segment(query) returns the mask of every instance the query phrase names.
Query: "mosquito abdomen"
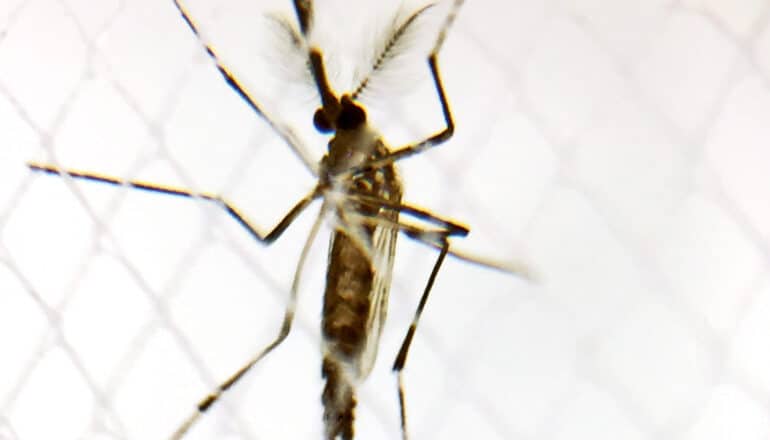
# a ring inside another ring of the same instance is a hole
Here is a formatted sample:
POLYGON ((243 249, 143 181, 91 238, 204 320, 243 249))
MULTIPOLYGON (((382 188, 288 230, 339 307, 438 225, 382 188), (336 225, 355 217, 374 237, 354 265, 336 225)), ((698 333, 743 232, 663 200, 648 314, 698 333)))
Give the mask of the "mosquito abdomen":
MULTIPOLYGON (((399 212, 375 205, 369 205, 351 200, 349 204, 338 204, 338 218, 347 219, 332 233, 322 316, 322 330, 324 345, 322 373, 326 381, 322 398, 327 439, 353 440, 355 386, 367 376, 374 362, 381 330, 385 318, 397 229, 393 222, 397 222, 399 212), (379 219, 374 223, 364 222, 360 218, 379 219)), ((342 190, 396 204, 401 201, 402 187, 394 166, 390 164, 366 172, 344 183, 342 190)), ((344 147, 353 147, 335 138, 331 144, 328 165, 333 167, 350 156, 343 154, 344 147)), ((377 139, 365 150, 370 158, 380 157, 388 152, 382 142, 377 139)))
POLYGON ((353 440, 353 433, 354 411, 356 404, 354 389, 350 383, 344 368, 334 356, 325 356, 322 365, 322 374, 326 381, 322 396, 322 401, 324 408, 324 421, 327 440, 353 440))
POLYGON ((373 277, 371 259, 358 248, 347 234, 337 230, 332 237, 330 253, 330 265, 327 274, 327 287, 324 297, 322 328, 325 350, 322 368, 322 374, 326 381, 322 396, 327 440, 353 440, 354 409, 356 404, 353 381, 359 381, 356 367, 366 341, 372 296, 371 295, 373 277))

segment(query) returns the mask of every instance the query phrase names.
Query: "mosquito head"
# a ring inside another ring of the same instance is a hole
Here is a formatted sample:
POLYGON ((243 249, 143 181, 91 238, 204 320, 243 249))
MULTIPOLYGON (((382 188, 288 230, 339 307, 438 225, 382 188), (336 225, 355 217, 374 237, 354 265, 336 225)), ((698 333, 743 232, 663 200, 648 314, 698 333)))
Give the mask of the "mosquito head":
POLYGON ((313 120, 315 128, 322 133, 330 133, 339 130, 351 130, 359 128, 366 123, 366 113, 363 107, 356 103, 348 94, 341 96, 338 106, 333 106, 333 110, 329 110, 325 107, 321 107, 316 110, 313 120))

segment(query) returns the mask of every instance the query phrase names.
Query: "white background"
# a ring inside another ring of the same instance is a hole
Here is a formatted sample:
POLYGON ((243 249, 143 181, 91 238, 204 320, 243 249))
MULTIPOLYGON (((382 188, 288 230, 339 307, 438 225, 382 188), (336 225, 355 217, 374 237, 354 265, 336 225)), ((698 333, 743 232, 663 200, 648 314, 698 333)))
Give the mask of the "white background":
MULTIPOLYGON (((472 232, 457 247, 506 262, 525 261, 540 277, 536 284, 449 258, 440 274, 411 351, 406 377, 409 429, 414 439, 761 439, 770 436, 770 70, 770 3, 764 0, 614 1, 467 1, 441 55, 443 75, 458 127, 450 143, 401 164, 409 201, 470 225, 472 232)), ((300 250, 318 206, 311 207, 274 246, 257 245, 229 218, 210 204, 32 174, 23 164, 30 159, 223 194, 265 229, 314 185, 310 173, 224 83, 169 1, 5 0, 0 5, 0 427, 0 439, 150 439, 167 437, 206 393, 276 334, 300 250)), ((200 422, 189 438, 321 439, 319 316, 327 243, 321 233, 302 277, 299 315, 291 337, 239 384, 228 400, 200 422)), ((324 152, 324 139, 312 133, 309 119, 317 101, 267 33, 266 11, 292 12, 288 1, 256 2, 232 0, 189 4, 207 37, 254 94, 300 132, 315 161, 324 152)), ((436 255, 432 250, 401 237, 389 314, 376 367, 359 392, 357 439, 399 439, 395 379, 389 370, 436 255)), ((394 146, 431 134, 443 123, 419 49, 430 45, 446 8, 439 7, 422 22, 413 58, 403 59, 365 95, 371 118, 394 146)), ((353 64, 344 56, 370 44, 397 10, 371 3, 353 12, 339 3, 317 2, 317 43, 325 48, 337 89, 346 89, 353 64)))

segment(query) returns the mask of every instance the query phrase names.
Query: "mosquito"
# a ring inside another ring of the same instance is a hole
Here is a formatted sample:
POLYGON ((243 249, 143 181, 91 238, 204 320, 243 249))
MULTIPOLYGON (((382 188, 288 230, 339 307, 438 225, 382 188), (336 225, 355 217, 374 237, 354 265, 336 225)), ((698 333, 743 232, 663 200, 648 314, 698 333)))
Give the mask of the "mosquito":
POLYGON ((270 343, 197 404, 195 410, 172 435, 171 439, 181 439, 199 418, 264 357, 283 342, 290 332, 297 304, 299 279, 306 257, 323 219, 331 217, 334 226, 331 237, 321 322, 323 340, 321 373, 325 381, 322 398, 326 440, 352 440, 354 436, 354 411, 357 404, 355 389, 369 374, 375 361, 381 332, 385 321, 398 232, 438 250, 438 254, 414 315, 392 367, 396 374, 402 438, 408 438, 403 375, 409 349, 430 293, 443 262, 448 254, 483 265, 527 276, 525 268, 505 267, 471 257, 450 248, 450 238, 467 236, 468 227, 403 202, 403 186, 395 162, 442 144, 452 137, 455 126, 439 71, 438 54, 464 0, 455 0, 441 26, 427 62, 444 119, 444 127, 427 138, 396 149, 389 148, 378 132, 367 121, 367 112, 357 99, 371 78, 393 55, 394 48, 415 23, 433 4, 422 6, 393 28, 369 72, 351 93, 339 93, 333 89, 328 79, 322 51, 308 42, 314 19, 312 0, 292 0, 298 26, 281 22, 296 49, 301 49, 321 102, 313 116, 314 127, 320 132, 329 135, 328 151, 317 165, 307 160, 301 144, 291 129, 271 117, 223 63, 214 47, 202 38, 197 24, 179 0, 172 0, 183 20, 201 44, 230 88, 260 117, 264 119, 305 164, 317 179, 315 187, 304 197, 268 232, 262 232, 234 205, 217 195, 139 181, 128 181, 96 173, 62 169, 52 165, 29 163, 29 167, 35 171, 168 195, 209 201, 223 209, 257 241, 269 245, 281 236, 298 216, 315 200, 322 199, 322 206, 306 240, 298 262, 279 334, 270 343), (401 215, 421 220, 423 227, 404 221, 401 215))

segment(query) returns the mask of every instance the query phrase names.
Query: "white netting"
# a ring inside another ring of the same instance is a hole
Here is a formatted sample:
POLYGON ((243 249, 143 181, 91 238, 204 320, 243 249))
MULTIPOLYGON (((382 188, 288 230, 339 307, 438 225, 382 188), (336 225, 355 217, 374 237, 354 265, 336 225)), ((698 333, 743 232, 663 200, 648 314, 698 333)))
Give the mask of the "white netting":
MULTIPOLYGON (((471 225, 466 247, 504 260, 525 256, 541 276, 534 284, 450 259, 440 274, 411 351, 406 375, 407 407, 412 438, 587 439, 761 439, 770 436, 770 90, 770 2, 763 0, 613 1, 467 1, 441 55, 444 80, 458 125, 455 139, 435 151, 403 162, 408 200, 471 225)), ((224 84, 169 1, 4 0, 0 8, 0 439, 150 439, 166 437, 209 389, 275 335, 297 258, 313 215, 310 210, 272 247, 256 245, 230 218, 208 204, 31 174, 24 164, 30 159, 223 193, 263 227, 270 225, 314 182, 297 160, 224 84)), ((326 250, 325 237, 315 244, 303 281, 298 320, 289 339, 238 386, 231 399, 200 422, 190 438, 321 438, 318 314, 326 250)), ((399 438, 395 380, 389 370, 436 254, 432 250, 401 239, 388 321, 375 370, 360 391, 358 438, 399 438)), ((231 0, 211 6, 201 1, 189 6, 206 31, 254 91, 279 99, 283 90, 267 90, 265 55, 257 51, 265 9, 290 11, 288 1, 253 2, 231 0)), ((439 110, 429 85, 374 115, 396 145, 440 127, 439 110)), ((324 147, 313 137, 313 152, 319 155, 324 147)))

